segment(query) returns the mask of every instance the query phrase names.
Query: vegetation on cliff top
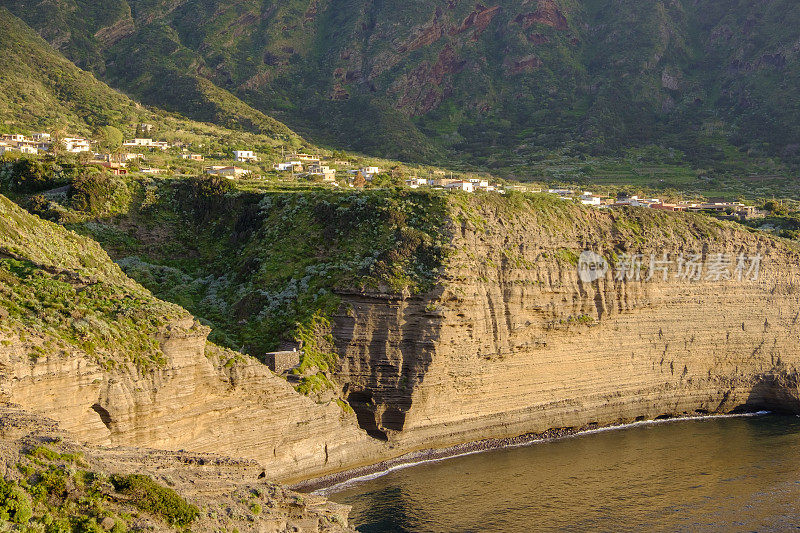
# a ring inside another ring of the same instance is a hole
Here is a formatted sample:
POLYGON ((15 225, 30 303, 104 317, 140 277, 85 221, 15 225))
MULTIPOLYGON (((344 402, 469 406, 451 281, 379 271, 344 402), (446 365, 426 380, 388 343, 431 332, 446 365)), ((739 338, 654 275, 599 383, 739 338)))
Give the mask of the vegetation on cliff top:
MULTIPOLYGON (((113 190, 121 197, 77 203, 66 196, 29 200, 31 208, 101 242, 128 274, 163 299, 182 306, 212 326, 211 341, 258 356, 289 343, 302 343, 304 351, 299 389, 306 393, 328 387, 328 377, 335 364, 328 320, 340 308, 338 293, 365 290, 401 294, 424 292, 434 285, 447 252, 447 194, 401 190, 348 191, 340 192, 322 189, 298 190, 258 190, 254 183, 246 190, 225 188, 230 182, 204 178, 176 180, 131 177, 113 190), (96 215, 86 207, 95 203, 125 207, 96 215)), ((95 188, 95 193, 104 198, 106 188, 95 188)))
POLYGON ((0 196, 0 313, 0 332, 19 338, 27 347, 31 358, 36 359, 58 352, 78 349, 96 358, 105 367, 131 363, 142 369, 163 365, 165 361, 156 336, 168 322, 190 316, 175 305, 156 300, 149 292, 126 276, 96 242, 28 214, 4 197, 0 196))
MULTIPOLYGON (((338 294, 363 291, 397 294, 423 293, 432 288, 445 268, 450 252, 452 223, 492 232, 499 219, 511 224, 517 217, 536 221, 536 229, 577 242, 583 230, 608 240, 611 254, 619 247, 641 246, 653 239, 715 239, 725 225, 706 216, 656 213, 650 210, 616 210, 609 215, 543 194, 476 195, 407 190, 337 191, 323 189, 273 190, 267 185, 251 182, 235 186, 209 178, 169 179, 127 177, 115 191, 123 197, 106 203, 120 207, 99 216, 64 197, 33 203, 33 209, 99 241, 130 276, 165 300, 179 304, 212 327, 211 341, 258 357, 289 343, 302 344, 304 354, 298 371, 302 378, 297 390, 307 394, 333 387, 330 377, 336 363, 329 318, 343 311, 338 294)), ((555 257, 573 265, 580 250, 566 246, 555 257)), ((512 260, 513 249, 504 251, 512 260)))
POLYGON ((162 527, 167 526, 182 528, 189 526, 198 514, 198 509, 171 490, 142 475, 108 475, 94 471, 81 453, 61 452, 50 446, 38 445, 21 454, 15 468, 0 481, 0 522, 14 524, 15 530, 26 532, 64 533, 68 532, 81 533, 124 533, 140 512, 144 513, 162 527))

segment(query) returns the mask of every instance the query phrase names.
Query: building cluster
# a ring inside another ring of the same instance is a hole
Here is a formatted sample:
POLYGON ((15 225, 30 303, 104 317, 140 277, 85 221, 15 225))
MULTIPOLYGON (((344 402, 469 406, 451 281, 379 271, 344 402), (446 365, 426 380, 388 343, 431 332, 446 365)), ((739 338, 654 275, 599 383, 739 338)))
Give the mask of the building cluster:
POLYGON ((415 189, 425 187, 455 191, 459 191, 471 193, 479 191, 490 192, 497 192, 504 193, 503 189, 485 179, 476 178, 470 179, 458 179, 435 177, 430 179, 417 177, 406 180, 408 186, 415 189))
MULTIPOLYGON (((40 153, 54 151, 53 141, 50 134, 44 133, 35 133, 29 137, 19 134, 6 134, 0 135, 0 154, 11 152, 18 152, 23 154, 36 155, 40 153)), ((61 150, 71 153, 82 153, 91 151, 91 145, 90 141, 84 138, 76 137, 64 137, 59 140, 61 150)))
MULTIPOLYGON (((337 170, 330 165, 345 166, 351 165, 348 161, 335 160, 330 162, 313 155, 299 153, 289 156, 286 161, 274 165, 273 170, 280 172, 285 172, 308 177, 320 177, 321 181, 334 183, 339 179, 345 179, 337 176, 337 170)), ((409 188, 416 189, 424 187, 467 192, 490 191, 504 192, 501 188, 485 179, 455 179, 445 177, 444 171, 437 171, 432 173, 431 177, 414 177, 404 180, 409 188)), ((366 166, 358 168, 350 168, 346 170, 346 180, 351 187, 361 180, 366 183, 372 182, 376 176, 385 172, 378 166, 366 166)))
POLYGON ((325 182, 336 182, 336 169, 333 168, 319 157, 308 154, 299 153, 291 155, 286 162, 275 164, 272 168, 279 172, 289 172, 310 177, 318 177, 325 182))
MULTIPOLYGON (((641 198, 637 195, 612 197, 597 195, 587 191, 575 191, 571 189, 552 188, 545 191, 564 200, 577 201, 584 205, 605 209, 624 207, 641 207, 666 211, 713 211, 725 216, 748 219, 765 217, 766 213, 744 203, 715 199, 704 202, 666 202, 659 198, 641 198)), ((79 137, 63 137, 55 141, 48 133, 36 133, 29 136, 18 134, 0 134, 0 155, 9 152, 35 155, 44 152, 52 152, 56 141, 60 146, 59 150, 70 153, 91 153, 93 158, 86 164, 102 167, 116 174, 128 174, 127 164, 132 161, 144 160, 144 154, 135 152, 108 154, 93 153, 91 140, 79 137)), ((544 192, 522 184, 502 186, 483 178, 461 179, 448 178, 442 170, 432 172, 430 177, 413 177, 406 180, 406 185, 411 189, 430 188, 471 193, 480 191, 503 193, 515 190, 534 192, 544 192)), ((349 161, 327 161, 318 156, 304 153, 294 153, 284 162, 274 165, 273 170, 280 172, 288 172, 308 177, 318 177, 321 182, 337 183, 337 170, 331 166, 350 167, 349 161)), ((358 181, 369 182, 384 171, 375 165, 358 168, 349 168, 345 171, 349 185, 354 186, 358 181)), ((137 137, 122 143, 123 148, 144 148, 164 151, 173 147, 183 148, 183 143, 172 144, 143 137, 137 137)), ((233 179, 246 177, 251 174, 250 170, 233 165, 216 165, 203 168, 206 174, 233 179)), ((233 152, 236 163, 257 163, 259 159, 253 150, 237 150, 233 152)), ((183 160, 203 162, 206 158, 201 154, 191 153, 185 147, 180 156, 183 160)), ((163 169, 141 168, 140 172, 152 174, 164 173, 163 169)), ((145 124, 139 126, 137 131, 149 133, 153 126, 145 124)))
POLYGON ((596 195, 588 191, 578 192, 568 189, 549 189, 547 193, 556 195, 562 199, 579 201, 581 204, 606 209, 624 207, 641 207, 665 211, 682 212, 705 212, 712 211, 743 219, 751 219, 765 216, 765 213, 752 206, 739 202, 720 199, 713 199, 703 202, 693 202, 681 201, 674 203, 670 203, 658 198, 641 198, 636 195, 629 196, 625 195, 614 197, 607 197, 596 195))

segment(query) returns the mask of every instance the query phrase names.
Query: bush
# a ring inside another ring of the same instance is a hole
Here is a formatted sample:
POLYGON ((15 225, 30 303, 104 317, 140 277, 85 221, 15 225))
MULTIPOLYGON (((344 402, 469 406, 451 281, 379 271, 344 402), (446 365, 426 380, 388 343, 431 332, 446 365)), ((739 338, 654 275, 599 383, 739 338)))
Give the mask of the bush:
POLYGON ((0 482, 0 520, 9 521, 22 525, 26 525, 32 516, 32 508, 30 498, 25 491, 14 482, 3 479, 0 482))
POLYGON ((28 193, 36 193, 57 187, 63 184, 62 167, 52 160, 48 162, 33 158, 22 157, 18 159, 0 163, 0 184, 2 188, 10 191, 28 193))
POLYGON ((73 209, 92 215, 105 215, 111 213, 120 199, 126 196, 127 187, 123 181, 96 169, 85 169, 72 180, 69 195, 73 209))
POLYGON ((230 192, 234 189, 234 184, 228 179, 221 176, 199 176, 193 179, 192 183, 194 192, 196 198, 202 200, 207 200, 222 196, 230 192))
POLYGON ((111 475, 111 482, 118 491, 133 498, 131 503, 143 511, 162 518, 172 526, 187 526, 193 522, 200 512, 196 507, 188 503, 171 489, 161 486, 145 475, 133 474, 129 475, 111 475))

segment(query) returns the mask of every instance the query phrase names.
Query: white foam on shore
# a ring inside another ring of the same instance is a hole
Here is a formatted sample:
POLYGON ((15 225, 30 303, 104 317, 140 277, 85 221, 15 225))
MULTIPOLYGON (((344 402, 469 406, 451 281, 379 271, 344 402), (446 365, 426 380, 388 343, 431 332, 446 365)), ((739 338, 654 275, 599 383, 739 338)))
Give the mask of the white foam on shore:
POLYGON ((510 449, 536 445, 542 443, 568 439, 612 431, 616 431, 645 426, 649 426, 690 421, 698 421, 734 418, 756 417, 771 414, 770 410, 750 413, 690 416, 653 420, 647 420, 618 425, 586 430, 563 436, 548 438, 533 438, 527 441, 499 446, 477 449, 442 457, 405 462, 393 465, 381 471, 352 478, 322 489, 316 490, 312 494, 325 496, 342 491, 352 486, 367 482, 384 476, 392 472, 408 468, 420 466, 425 464, 436 463, 467 456, 505 449, 510 449))

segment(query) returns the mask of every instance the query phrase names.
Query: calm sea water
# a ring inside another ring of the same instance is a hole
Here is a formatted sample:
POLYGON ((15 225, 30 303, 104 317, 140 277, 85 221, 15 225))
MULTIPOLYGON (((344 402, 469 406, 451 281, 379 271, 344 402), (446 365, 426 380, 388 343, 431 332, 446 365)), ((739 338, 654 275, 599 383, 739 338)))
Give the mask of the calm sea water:
POLYGON ((362 532, 519 532, 561 530, 578 531, 780 531, 800 529, 800 417, 766 416, 679 421, 581 435, 567 439, 477 454, 396 470, 381 477, 348 486, 327 495, 335 501, 352 505, 352 523, 362 532))

